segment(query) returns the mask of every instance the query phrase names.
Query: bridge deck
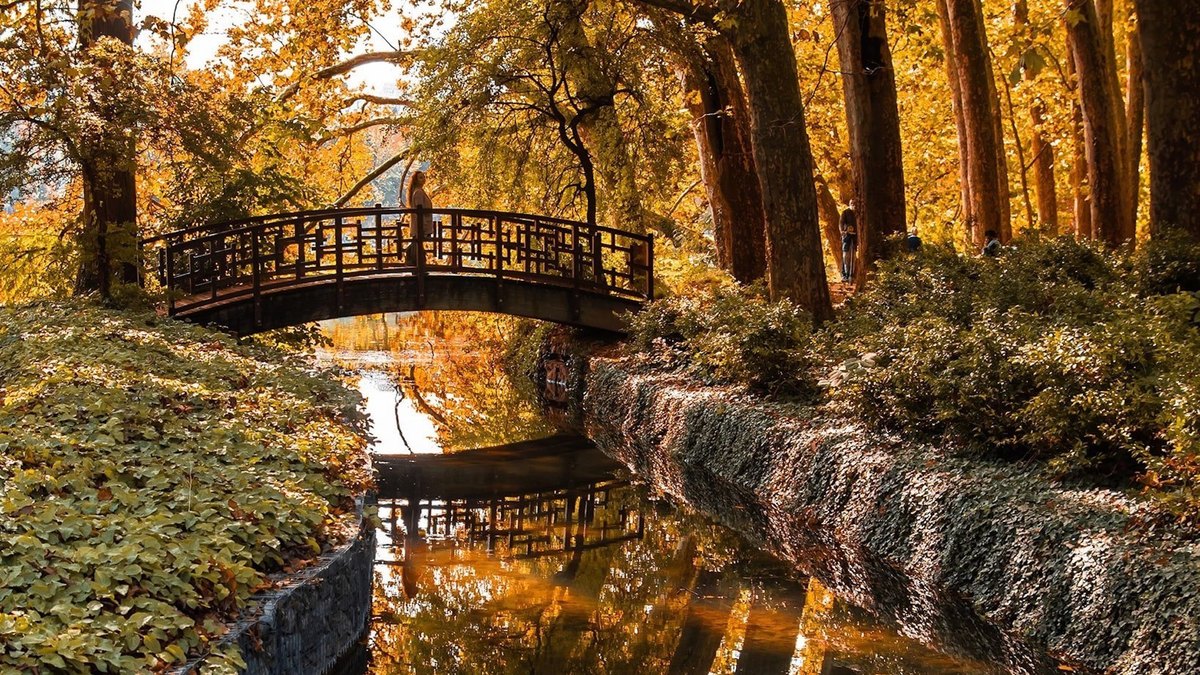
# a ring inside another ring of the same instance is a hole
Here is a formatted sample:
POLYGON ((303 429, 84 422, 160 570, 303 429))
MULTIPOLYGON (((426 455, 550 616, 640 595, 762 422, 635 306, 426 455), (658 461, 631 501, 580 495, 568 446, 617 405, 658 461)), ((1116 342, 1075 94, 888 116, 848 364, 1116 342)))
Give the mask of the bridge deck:
POLYGON ((654 293, 652 237, 584 223, 524 214, 454 209, 397 209, 380 207, 295 213, 182 230, 142 241, 144 249, 155 252, 157 282, 168 294, 169 313, 182 318, 223 325, 242 334, 313 320, 364 313, 421 309, 467 309, 502 312, 609 330, 621 330, 623 313, 636 309, 654 293))

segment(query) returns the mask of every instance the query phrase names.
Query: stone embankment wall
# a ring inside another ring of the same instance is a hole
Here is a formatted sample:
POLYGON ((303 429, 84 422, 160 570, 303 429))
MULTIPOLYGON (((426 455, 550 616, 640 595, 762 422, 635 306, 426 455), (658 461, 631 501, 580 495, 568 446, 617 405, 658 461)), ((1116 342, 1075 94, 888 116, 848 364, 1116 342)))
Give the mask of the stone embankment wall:
POLYGON ((931 447, 914 446, 809 409, 766 403, 728 389, 701 387, 685 379, 642 371, 626 360, 594 359, 585 380, 582 421, 597 444, 658 488, 729 525, 804 572, 816 576, 837 593, 896 625, 902 632, 952 654, 997 663, 1011 672, 1055 672, 1057 656, 1079 669, 1133 673, 1200 673, 1200 543, 1150 531, 1141 521, 1144 507, 1124 495, 1104 490, 1062 488, 1011 467, 971 461, 931 447))
MULTIPOLYGON (((237 642, 246 665, 242 675, 323 675, 334 671, 367 632, 371 613, 373 570, 375 550, 375 532, 368 521, 360 517, 358 537, 326 554, 313 565, 287 578, 281 586, 256 598, 252 615, 240 622, 221 640, 222 645, 237 642)), ((204 667, 202 659, 177 671, 180 675, 198 672, 204 667)))

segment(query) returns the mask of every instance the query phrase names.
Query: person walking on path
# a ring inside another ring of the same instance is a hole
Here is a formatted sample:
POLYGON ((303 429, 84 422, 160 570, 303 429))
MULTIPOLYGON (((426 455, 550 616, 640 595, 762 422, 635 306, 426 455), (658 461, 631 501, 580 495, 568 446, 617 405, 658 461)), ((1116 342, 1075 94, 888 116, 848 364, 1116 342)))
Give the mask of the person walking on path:
POLYGON ((857 219, 855 211, 856 202, 852 199, 848 206, 841 214, 839 228, 842 239, 842 282, 848 282, 854 277, 857 248, 857 219))
POLYGON ((409 187, 407 203, 409 208, 419 208, 425 211, 419 216, 414 216, 411 233, 413 240, 410 244, 407 251, 409 264, 416 266, 418 259, 418 254, 424 247, 417 241, 424 241, 431 232, 432 217, 429 212, 433 207, 432 201, 425 189, 426 172, 418 170, 412 176, 409 187))

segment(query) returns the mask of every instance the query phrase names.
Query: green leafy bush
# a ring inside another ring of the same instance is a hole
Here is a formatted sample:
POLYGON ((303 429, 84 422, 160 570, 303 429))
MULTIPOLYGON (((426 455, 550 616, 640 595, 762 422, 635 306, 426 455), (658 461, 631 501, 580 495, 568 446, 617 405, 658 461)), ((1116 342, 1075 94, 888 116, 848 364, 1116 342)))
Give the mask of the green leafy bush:
MULTIPOLYGON (((357 394, 330 378, 301 370, 272 350, 237 345, 230 337, 142 313, 119 313, 78 302, 0 307, 0 646, 0 672, 158 672, 208 648, 253 594, 268 584, 267 574, 300 565, 343 538, 354 498, 367 484, 364 431, 357 394)), ((226 655, 226 663, 236 665, 237 655, 226 655)))
POLYGON ((1108 484, 1130 484, 1139 473, 1153 488, 1170 491, 1183 514, 1200 515, 1200 502, 1193 496, 1200 485, 1200 389, 1200 334, 1194 321, 1200 302, 1194 294, 1183 291, 1196 268, 1195 245, 1178 241, 1146 246, 1140 252, 1112 254, 1069 238, 1031 239, 1018 242, 997 259, 961 257, 948 248, 928 247, 918 255, 905 256, 884 265, 877 282, 847 304, 843 317, 820 335, 821 347, 831 362, 870 356, 869 367, 856 368, 832 394, 837 402, 871 423, 916 433, 948 436, 969 451, 988 457, 1043 460, 1060 475, 1082 477, 1108 484))
POLYGON ((757 391, 792 397, 808 397, 816 390, 812 356, 812 321, 806 313, 789 302, 769 302, 759 287, 731 288, 702 289, 690 295, 676 296, 654 302, 631 319, 631 335, 634 344, 642 353, 652 354, 666 364, 681 367, 714 382, 743 384, 757 391))

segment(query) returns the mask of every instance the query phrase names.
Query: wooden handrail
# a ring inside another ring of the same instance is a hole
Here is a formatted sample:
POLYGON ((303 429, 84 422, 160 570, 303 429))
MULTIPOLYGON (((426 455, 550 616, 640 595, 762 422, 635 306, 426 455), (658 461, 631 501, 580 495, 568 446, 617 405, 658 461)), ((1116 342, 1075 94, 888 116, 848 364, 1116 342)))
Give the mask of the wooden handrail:
POLYGON ((402 208, 379 206, 292 212, 186 228, 141 240, 144 255, 154 248, 158 281, 167 294, 170 314, 237 298, 250 297, 258 309, 262 294, 326 278, 336 283, 339 300, 346 280, 379 275, 415 277, 421 301, 427 275, 491 275, 500 283, 507 279, 572 287, 576 295, 582 290, 637 301, 653 298, 653 237, 583 222, 531 214, 459 208, 402 208))

